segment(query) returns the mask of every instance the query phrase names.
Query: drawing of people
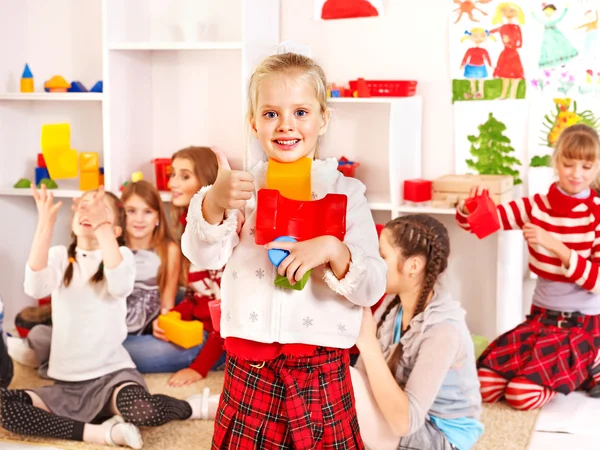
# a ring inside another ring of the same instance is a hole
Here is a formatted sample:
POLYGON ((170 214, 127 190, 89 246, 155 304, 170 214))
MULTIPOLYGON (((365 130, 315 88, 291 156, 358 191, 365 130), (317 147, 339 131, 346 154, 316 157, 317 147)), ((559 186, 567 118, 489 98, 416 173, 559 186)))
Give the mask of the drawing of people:
POLYGON ((599 28, 599 20, 598 9, 594 8, 585 12, 584 18, 586 19, 586 23, 582 24, 574 29, 584 29, 585 33, 584 49, 585 61, 591 66, 600 57, 599 36, 600 33, 599 28))
POLYGON ((540 18, 534 13, 534 18, 544 24, 544 32, 538 66, 542 69, 548 69, 563 66, 571 60, 577 57, 578 51, 569 41, 558 28, 558 24, 562 21, 567 13, 568 9, 566 6, 559 16, 555 18, 557 9, 554 4, 549 4, 543 3, 542 10, 546 18, 540 18))
POLYGON ((474 28, 470 31, 465 31, 465 35, 461 40, 462 43, 466 40, 470 40, 476 45, 467 50, 461 64, 461 69, 464 69, 464 77, 470 81, 471 93, 465 93, 465 98, 471 98, 480 99, 484 98, 484 79, 488 77, 488 71, 486 65, 492 66, 488 51, 480 46, 489 37, 495 40, 494 36, 489 36, 489 32, 481 28, 474 28), (479 81, 479 88, 476 87, 479 81))
POLYGON ((492 20, 493 25, 503 23, 500 27, 489 30, 490 34, 499 32, 504 46, 504 48, 499 56, 494 73, 494 78, 498 78, 502 79, 502 90, 499 99, 506 99, 510 86, 510 98, 515 100, 520 80, 524 79, 524 70, 518 50, 522 47, 522 34, 519 24, 523 25, 525 21, 524 14, 520 6, 511 2, 503 2, 498 5, 494 16, 492 20))

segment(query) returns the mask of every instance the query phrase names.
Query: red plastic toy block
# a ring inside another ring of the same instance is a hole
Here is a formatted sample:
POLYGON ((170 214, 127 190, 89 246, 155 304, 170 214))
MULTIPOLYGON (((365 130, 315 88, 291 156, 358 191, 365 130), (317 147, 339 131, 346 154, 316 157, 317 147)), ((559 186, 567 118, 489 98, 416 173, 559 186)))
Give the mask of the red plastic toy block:
POLYGON ((467 220, 473 233, 480 239, 482 239, 495 232, 501 228, 495 203, 489 196, 488 190, 484 190, 482 195, 467 199, 465 202, 465 206, 469 213, 467 220))
POLYGON ((403 196, 405 201, 415 202, 416 203, 420 202, 424 202, 432 200, 432 181, 428 180, 420 179, 413 179, 411 180, 405 180, 403 188, 403 196))
POLYGON ((272 241, 281 236, 290 236, 298 241, 302 241, 325 235, 332 235, 343 241, 346 230, 346 218, 347 196, 340 194, 328 194, 322 199, 311 201, 297 201, 283 197, 278 191, 270 189, 260 189, 257 194, 257 210, 255 240, 256 245, 263 245, 272 241))
POLYGON ((346 176, 349 177, 354 177, 355 175, 356 168, 359 167, 360 163, 353 161, 348 160, 347 158, 342 156, 338 161, 338 170, 346 176))
POLYGON ((156 186, 159 191, 166 191, 170 190, 168 186, 168 182, 171 174, 171 158, 158 158, 151 161, 155 166, 156 186))
POLYGON ((42 153, 38 153, 37 156, 37 167, 40 168, 47 168, 47 166, 44 158, 42 153))

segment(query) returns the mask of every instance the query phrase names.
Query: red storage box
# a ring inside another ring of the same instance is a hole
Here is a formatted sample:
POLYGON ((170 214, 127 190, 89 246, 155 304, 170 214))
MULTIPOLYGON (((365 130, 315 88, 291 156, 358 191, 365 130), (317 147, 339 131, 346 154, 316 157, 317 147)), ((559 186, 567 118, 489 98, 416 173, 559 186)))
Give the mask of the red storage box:
POLYGON ((404 200, 417 203, 424 202, 432 200, 432 181, 428 180, 420 179, 413 179, 411 180, 405 180, 403 187, 403 196, 404 200))
POLYGON ((341 157, 338 161, 338 170, 346 176, 349 177, 354 177, 356 169, 360 164, 360 163, 353 161, 349 161, 346 157, 341 157))
MULTIPOLYGON (((370 95, 374 97, 380 96, 385 97, 408 97, 416 95, 417 81, 411 80, 366 80, 367 87, 369 87, 370 95)), ((349 81, 350 90, 353 92, 357 90, 358 86, 358 80, 349 81)))
POLYGON ((171 174, 171 158, 158 158, 151 161, 155 166, 155 170, 156 186, 159 191, 166 191, 170 190, 168 186, 169 179, 171 174))

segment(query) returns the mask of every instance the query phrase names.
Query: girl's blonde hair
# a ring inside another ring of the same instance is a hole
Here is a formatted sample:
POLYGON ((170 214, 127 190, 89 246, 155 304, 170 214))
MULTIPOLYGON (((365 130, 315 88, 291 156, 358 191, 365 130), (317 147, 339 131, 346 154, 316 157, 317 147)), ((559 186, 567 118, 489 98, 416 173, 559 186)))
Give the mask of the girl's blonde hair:
MULTIPOLYGON (((315 94, 320 106, 321 113, 324 114, 328 112, 327 99, 327 83, 325 74, 322 68, 312 59, 306 56, 300 54, 288 52, 286 53, 269 56, 260 63, 250 78, 248 93, 247 115, 247 119, 246 123, 249 125, 254 122, 258 103, 258 96, 260 85, 264 79, 271 75, 280 74, 291 75, 296 76, 298 80, 305 79, 314 87, 315 94)), ((318 145, 315 154, 316 159, 318 156, 318 145)))
MULTIPOLYGON (((154 228, 150 244, 152 248, 156 250, 161 262, 158 272, 157 279, 159 290, 162 294, 167 282, 167 265, 169 247, 174 241, 173 234, 168 222, 164 206, 159 193, 155 186, 144 180, 128 183, 123 190, 121 197, 122 204, 125 205, 128 199, 135 195, 141 198, 146 204, 151 209, 158 213, 158 225, 154 228)), ((124 232, 125 244, 129 244, 126 226, 124 232)))
POLYGON ((496 38, 492 35, 486 30, 480 27, 475 27, 477 28, 473 28, 469 31, 465 31, 465 35, 462 39, 461 37, 461 42, 465 42, 464 41, 469 39, 474 33, 483 33, 485 34, 487 38, 491 39, 496 42, 496 38))
POLYGON ((502 9, 506 7, 511 7, 517 10, 518 14, 517 19, 520 24, 525 24, 525 16, 523 11, 520 6, 512 2, 503 2, 497 6, 495 14, 492 20, 492 24, 497 24, 502 23, 503 16, 502 13, 502 9))
MULTIPOLYGON (((558 163, 561 159, 584 160, 593 163, 600 163, 600 138, 598 132, 593 128, 587 125, 579 123, 571 126, 565 129, 560 135, 556 144, 552 159, 553 165, 556 169, 558 163)), ((597 190, 600 189, 600 172, 590 187, 597 190)))
MULTIPOLYGON (((105 191, 105 198, 107 198, 115 217, 114 226, 120 227, 122 231, 121 235, 117 238, 118 246, 124 246, 123 233, 125 229, 125 214, 120 199, 111 192, 105 191)), ((67 249, 69 261, 63 276, 63 283, 65 287, 69 286, 72 280, 74 271, 74 264, 77 262, 76 259, 77 237, 73 232, 71 243, 67 249)), ((91 283, 96 284, 104 280, 104 267, 103 262, 101 262, 96 272, 90 280, 91 283)), ((83 194, 81 198, 82 199, 87 195, 98 191, 92 190, 83 194)))
MULTIPOLYGON (((194 174, 198 181, 201 187, 212 185, 216 181, 218 170, 218 162, 215 153, 208 147, 194 146, 190 146, 175 152, 172 156, 172 163, 176 158, 186 159, 192 163, 194 174)), ((175 237, 178 241, 183 233, 184 227, 182 221, 182 216, 187 212, 187 207, 177 207, 171 203, 171 216, 173 228, 175 232, 175 237)), ((187 258, 182 257, 182 266, 180 282, 186 287, 188 283, 187 278, 188 276, 190 263, 187 258)))

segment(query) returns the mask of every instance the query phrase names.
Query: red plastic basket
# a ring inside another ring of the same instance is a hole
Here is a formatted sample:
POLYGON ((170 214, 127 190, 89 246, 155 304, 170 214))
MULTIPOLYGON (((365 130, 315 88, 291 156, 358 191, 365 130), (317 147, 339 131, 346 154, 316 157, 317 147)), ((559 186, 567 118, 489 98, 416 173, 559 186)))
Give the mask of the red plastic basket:
MULTIPOLYGON (((374 97, 378 96, 387 97, 408 97, 416 95, 417 81, 411 80, 365 80, 370 92, 370 95, 374 97)), ((354 92, 357 88, 357 80, 349 81, 350 90, 354 92)))

